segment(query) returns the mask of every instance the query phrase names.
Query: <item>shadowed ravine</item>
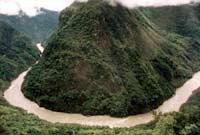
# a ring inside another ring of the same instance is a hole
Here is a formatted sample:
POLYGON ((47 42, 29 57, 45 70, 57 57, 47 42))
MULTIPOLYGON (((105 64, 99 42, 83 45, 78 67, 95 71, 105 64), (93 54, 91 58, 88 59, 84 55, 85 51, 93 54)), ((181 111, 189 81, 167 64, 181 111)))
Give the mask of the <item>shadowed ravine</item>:
MULTIPOLYGON (((28 70, 22 73, 12 82, 10 87, 5 91, 4 96, 7 101, 12 105, 21 108, 25 110, 29 113, 31 113, 35 115, 44 120, 54 123, 58 122, 60 123, 77 124, 93 126, 99 126, 120 127, 132 127, 140 124, 144 124, 154 120, 154 115, 153 111, 148 113, 131 116, 124 118, 115 118, 108 116, 84 116, 81 114, 73 114, 56 112, 48 110, 44 108, 40 107, 35 103, 24 97, 24 96, 21 90, 21 86, 24 80, 24 78, 28 72, 31 68, 28 69, 28 70)), ((194 74, 192 78, 187 81, 184 85, 176 90, 176 94, 171 98, 163 103, 158 109, 154 110, 154 112, 161 113, 166 113, 176 111, 176 112, 180 110, 181 105, 185 103, 192 94, 193 91, 200 87, 200 72, 198 72, 194 74)), ((42 53, 44 49, 41 45, 42 44, 37 44, 38 49, 39 49, 42 53)))

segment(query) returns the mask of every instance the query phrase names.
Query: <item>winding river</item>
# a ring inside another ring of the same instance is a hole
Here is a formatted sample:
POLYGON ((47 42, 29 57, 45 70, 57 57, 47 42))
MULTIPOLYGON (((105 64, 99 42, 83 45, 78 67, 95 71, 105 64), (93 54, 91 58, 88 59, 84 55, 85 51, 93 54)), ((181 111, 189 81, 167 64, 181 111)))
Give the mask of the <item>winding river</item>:
MULTIPOLYGON (((112 128, 115 127, 132 127, 141 124, 145 124, 153 120, 154 120, 154 113, 152 112, 162 113, 162 114, 175 111, 179 111, 181 105, 185 103, 192 94, 193 92, 194 91, 200 87, 200 72, 195 73, 192 78, 187 81, 183 86, 177 89, 175 95, 168 100, 166 101, 159 107, 153 111, 148 113, 131 116, 124 118, 115 118, 108 116, 105 115, 101 116, 84 116, 81 114, 74 114, 58 112, 53 111, 40 107, 35 103, 31 101, 25 97, 24 96, 21 90, 21 87, 24 80, 24 78, 27 74, 29 72, 30 68, 28 70, 22 73, 13 81, 12 82, 10 87, 6 90, 4 94, 4 98, 13 106, 21 108, 25 110, 29 113, 33 114, 37 116, 41 119, 54 123, 59 123, 78 124, 92 126, 108 126, 112 128)), ((42 44, 37 44, 38 49, 39 49, 42 53, 44 49, 41 45, 42 44)))

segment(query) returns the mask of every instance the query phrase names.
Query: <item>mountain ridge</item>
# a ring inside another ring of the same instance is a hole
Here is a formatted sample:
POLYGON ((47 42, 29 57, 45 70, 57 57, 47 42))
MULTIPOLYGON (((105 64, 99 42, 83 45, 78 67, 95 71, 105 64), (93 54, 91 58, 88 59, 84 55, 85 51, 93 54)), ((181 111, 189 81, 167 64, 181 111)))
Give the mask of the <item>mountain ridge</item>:
POLYGON ((35 16, 31 17, 27 16, 22 10, 19 15, 8 15, 0 14, 0 21, 4 22, 10 25, 14 28, 23 33, 27 35, 33 42, 35 44, 39 42, 45 42, 47 39, 51 34, 57 23, 59 13, 54 11, 48 10, 43 8, 42 7, 40 11, 41 13, 35 16))

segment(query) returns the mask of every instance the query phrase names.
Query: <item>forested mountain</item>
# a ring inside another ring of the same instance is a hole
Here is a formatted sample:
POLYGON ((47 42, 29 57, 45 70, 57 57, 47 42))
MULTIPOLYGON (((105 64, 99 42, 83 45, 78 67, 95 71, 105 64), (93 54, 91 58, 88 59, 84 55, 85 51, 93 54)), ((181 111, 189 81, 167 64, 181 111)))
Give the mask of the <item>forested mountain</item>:
POLYGON ((38 50, 37 50, 35 46, 33 46, 29 38, 28 38, 21 33, 17 31, 7 24, 3 22, 0 22, 0 96, 1 94, 0 99, 2 99, 2 94, 3 90, 8 87, 10 82, 14 79, 22 72, 26 69, 32 64, 34 63, 39 56, 38 50))
POLYGON ((19 15, 13 15, 11 16, 0 14, 0 21, 6 22, 6 23, 11 25, 14 28, 19 31, 24 33, 35 43, 46 41, 46 40, 50 35, 56 25, 58 21, 58 17, 59 13, 54 11, 52 11, 45 9, 41 9, 40 11, 41 13, 35 16, 31 17, 27 16, 22 10, 19 15))
POLYGON ((185 36, 195 38, 199 40, 200 34, 200 5, 198 4, 194 4, 196 5, 191 5, 175 6, 171 6, 152 8, 147 8, 141 9, 148 18, 154 23, 162 29, 166 30, 169 32, 171 32, 179 34, 183 36, 185 36))
MULTIPOLYGON (((180 85, 187 79, 199 68, 200 62, 200 43, 198 40, 198 35, 192 35, 193 32, 187 33, 182 30, 188 22, 183 23, 169 17, 165 14, 169 11, 149 8, 139 8, 131 10, 119 5, 112 6, 107 3, 100 0, 91 0, 87 3, 75 3, 70 7, 65 9, 60 15, 58 27, 49 40, 47 47, 40 62, 30 71, 23 85, 23 91, 26 96, 40 105, 53 110, 59 111, 88 114, 90 115, 103 114, 108 114, 114 116, 125 116, 149 111, 159 105, 165 100, 173 95, 176 87, 180 85), (166 20, 172 21, 170 25, 171 29, 151 18, 163 19, 161 18, 166 15, 166 20), (157 13, 161 15, 153 15, 157 13)), ((199 18, 199 6, 194 5, 188 8, 195 11, 194 14, 182 11, 180 7, 181 16, 185 16, 189 18, 195 18, 195 24, 191 23, 191 26, 188 26, 188 30, 198 30, 199 18)), ((174 18, 177 18, 178 14, 174 13, 174 18)))
MULTIPOLYGON (((85 95, 90 99, 91 104, 83 104, 84 107, 93 109, 96 114, 100 114, 96 108, 100 108, 103 101, 107 104, 106 111, 111 110, 108 114, 118 111, 121 113, 120 108, 126 108, 131 98, 136 100, 140 98, 150 99, 154 94, 157 95, 154 84, 161 89, 162 96, 169 92, 169 97, 175 89, 174 87, 180 84, 195 71, 199 68, 199 14, 200 6, 196 5, 188 5, 168 7, 152 8, 142 8, 129 10, 120 6, 112 7, 105 3, 89 1, 90 5, 77 3, 62 12, 58 28, 48 42, 48 46, 40 63, 33 68, 23 86, 25 94, 32 99, 33 94, 41 105, 51 109, 60 110, 61 107, 66 109, 62 111, 70 111, 75 112, 73 109, 67 110, 67 106, 73 106, 80 108, 80 101, 86 102, 85 95), (108 87, 119 83, 124 92, 120 95, 121 89, 112 89, 108 87), (88 84, 93 85, 93 90, 88 89, 88 84), (108 79, 108 86, 102 79, 108 79), (134 92, 139 95, 132 97, 134 92), (127 85, 134 88, 129 90, 127 85), (55 104, 59 108, 52 108, 55 104), (121 104, 125 100, 127 104, 121 104), (104 94, 106 90, 109 95, 104 94), (104 101, 104 96, 108 99, 104 101), (64 98, 61 97, 64 92, 64 98), (93 72, 96 73, 94 78, 93 72), (78 93, 84 97, 80 97, 78 93), (77 79, 77 82, 72 81, 77 79), (161 86, 162 82, 164 86, 161 86), (166 87, 166 89, 161 88, 166 87)), ((91 127, 86 126, 50 123, 43 121, 31 114, 28 114, 22 110, 10 106, 0 100, 0 134, 5 135, 48 135, 63 134, 70 135, 74 134, 79 135, 89 135, 87 134, 99 135, 200 135, 200 88, 193 95, 186 104, 182 106, 181 111, 157 116, 155 120, 151 123, 131 128, 125 128, 91 127)), ((30 63, 34 62, 39 55, 35 48, 30 44, 30 40, 22 34, 18 32, 5 23, 0 22, 0 88, 2 91, 2 86, 7 86, 8 82, 1 79, 4 78, 11 80, 21 71, 26 69, 30 63)), ((122 116, 127 114, 115 114, 113 115, 122 116)), ((0 98, 2 100, 2 94, 0 90, 0 98)))

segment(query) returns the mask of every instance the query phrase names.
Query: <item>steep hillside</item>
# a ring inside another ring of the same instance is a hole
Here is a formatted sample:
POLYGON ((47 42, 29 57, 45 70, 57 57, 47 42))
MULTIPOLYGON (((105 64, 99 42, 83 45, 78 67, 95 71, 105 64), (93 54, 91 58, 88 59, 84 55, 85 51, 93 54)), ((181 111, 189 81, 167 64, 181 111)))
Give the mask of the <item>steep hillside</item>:
POLYGON ((7 87, 8 87, 10 81, 17 77, 17 75, 26 69, 32 64, 35 62, 39 55, 38 50, 33 46, 32 45, 30 40, 22 34, 13 29, 12 27, 2 22, 0 22, 0 99, 2 99, 2 91, 7 87))
POLYGON ((64 10, 59 17, 59 23, 56 30, 49 40, 48 45, 41 60, 28 74, 22 88, 25 95, 32 100, 36 101, 40 105, 53 110, 59 111, 88 114, 90 115, 101 114, 108 114, 114 116, 125 116, 145 112, 150 110, 160 105, 163 101, 172 96, 176 87, 183 83, 184 80, 190 77, 200 64, 200 42, 190 38, 186 38, 181 35, 175 34, 160 30, 144 13, 141 9, 130 10, 118 5, 114 7, 100 0, 91 0, 87 3, 75 3, 70 7, 64 10))
POLYGON ((154 23, 162 29, 164 29, 170 32, 173 32, 181 35, 195 38, 199 40, 200 34, 200 4, 196 4, 194 5, 173 6, 170 6, 154 8, 145 8, 141 9, 145 15, 149 17, 152 21, 154 23))
POLYGON ((34 43, 36 43, 44 41, 48 38, 56 25, 58 21, 58 17, 59 13, 57 12, 52 11, 44 9, 40 9, 42 13, 36 16, 32 17, 27 16, 25 13, 21 12, 20 15, 13 16, 9 16, 0 14, 0 20, 9 24, 14 28, 21 32, 25 33, 34 43))

